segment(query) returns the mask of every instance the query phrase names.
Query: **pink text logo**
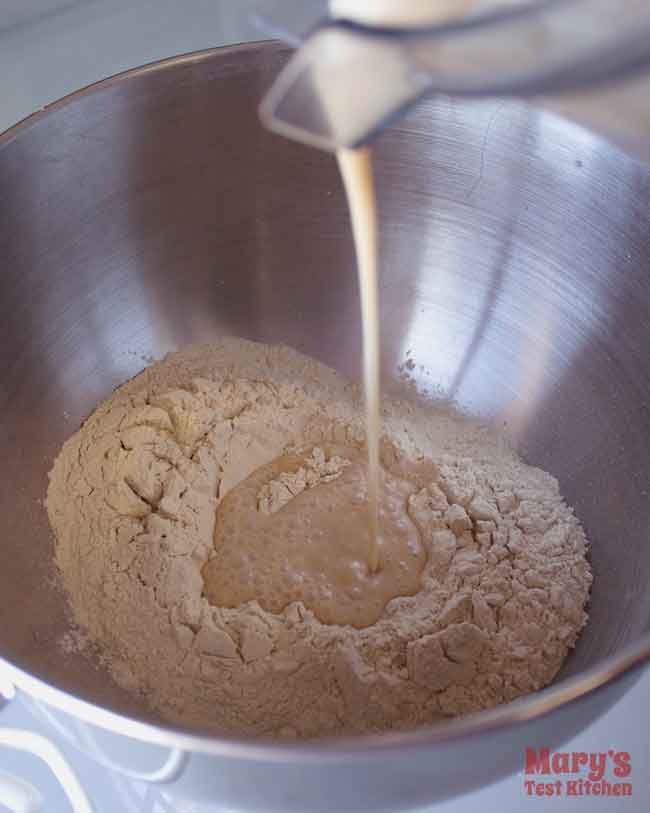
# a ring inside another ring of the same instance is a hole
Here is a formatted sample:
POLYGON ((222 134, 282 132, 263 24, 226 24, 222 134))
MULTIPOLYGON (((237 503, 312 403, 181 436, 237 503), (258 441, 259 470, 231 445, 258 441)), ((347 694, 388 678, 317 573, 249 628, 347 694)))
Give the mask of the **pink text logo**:
POLYGON ((539 749, 527 748, 525 755, 524 794, 529 797, 562 797, 604 796, 627 797, 632 796, 632 784, 630 780, 632 768, 630 752, 611 749, 605 752, 561 752, 543 748, 539 749))

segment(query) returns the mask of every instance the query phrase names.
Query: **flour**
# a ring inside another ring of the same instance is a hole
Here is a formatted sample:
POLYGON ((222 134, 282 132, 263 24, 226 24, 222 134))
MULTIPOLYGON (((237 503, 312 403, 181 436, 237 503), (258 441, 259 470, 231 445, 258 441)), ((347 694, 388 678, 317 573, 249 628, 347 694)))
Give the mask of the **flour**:
POLYGON ((336 455, 326 460, 324 451, 319 447, 315 447, 310 456, 305 462, 305 467, 301 466, 294 472, 286 472, 267 483, 261 488, 258 497, 258 510, 263 513, 275 513, 308 488, 312 488, 322 483, 330 482, 338 478, 345 467, 349 465, 349 461, 336 455))
MULTIPOLYGON (((360 446, 364 441, 363 408, 358 391, 331 370, 291 350, 228 339, 218 345, 187 348, 154 365, 116 391, 65 445, 52 470, 47 505, 56 540, 56 556, 77 624, 101 650, 115 680, 172 721, 233 734, 308 736, 414 727, 439 718, 491 707, 543 687, 554 677, 586 621, 585 605, 591 582, 584 532, 560 495, 554 477, 526 465, 486 429, 447 411, 396 400, 383 402, 383 463, 406 473, 415 462, 424 473, 408 497, 408 514, 419 530, 427 554, 418 593, 392 599, 374 624, 362 629, 324 624, 301 602, 293 602, 280 613, 265 612, 255 600, 233 609, 212 606, 203 594, 202 567, 212 558, 215 513, 222 498, 245 477, 290 449, 336 443, 360 446)), ((346 468, 343 458, 331 467, 317 450, 302 474, 260 491, 258 507, 279 517, 288 498, 303 487, 318 489, 318 477, 335 477, 346 468)))

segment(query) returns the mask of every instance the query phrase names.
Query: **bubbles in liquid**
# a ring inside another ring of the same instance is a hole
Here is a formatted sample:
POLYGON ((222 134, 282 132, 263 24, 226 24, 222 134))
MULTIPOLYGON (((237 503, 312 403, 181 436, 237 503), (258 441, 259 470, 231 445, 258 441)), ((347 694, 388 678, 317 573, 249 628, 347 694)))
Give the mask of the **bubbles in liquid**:
POLYGON ((381 564, 380 571, 369 573, 368 553, 374 543, 366 507, 366 465, 364 455, 356 449, 332 446, 326 448, 326 456, 337 454, 351 462, 334 481, 321 483, 300 493, 275 513, 265 514, 257 511, 257 498, 262 486, 277 478, 281 472, 296 471, 311 453, 311 448, 300 455, 282 457, 258 469, 228 493, 218 507, 214 535, 215 555, 202 569, 208 601, 217 606, 236 607, 255 598, 265 610, 278 613, 293 601, 303 601, 323 623, 366 627, 378 619, 388 601, 398 596, 414 595, 421 587, 421 573, 427 558, 418 532, 407 513, 407 501, 415 486, 383 470, 380 535, 377 539, 381 564))

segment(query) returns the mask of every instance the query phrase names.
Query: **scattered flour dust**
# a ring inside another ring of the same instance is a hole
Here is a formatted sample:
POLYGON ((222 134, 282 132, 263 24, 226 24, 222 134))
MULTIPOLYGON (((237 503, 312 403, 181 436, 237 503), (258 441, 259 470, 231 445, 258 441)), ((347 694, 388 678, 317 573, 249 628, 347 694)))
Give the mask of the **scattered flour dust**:
POLYGON ((408 513, 420 532, 427 555, 419 593, 391 600, 377 622, 365 628, 321 624, 303 603, 295 601, 278 614, 268 613, 253 600, 235 609, 213 607, 204 596, 201 569, 212 555, 215 513, 224 494, 258 468, 295 446, 315 445, 314 457, 294 479, 271 483, 259 493, 258 510, 276 512, 296 493, 340 474, 345 461, 327 461, 318 450, 322 441, 362 445, 364 413, 358 390, 328 368, 289 349, 229 339, 215 345, 190 347, 157 363, 117 390, 64 446, 52 469, 46 505, 56 540, 56 555, 77 624, 102 651, 116 681, 173 721, 226 733, 286 736, 310 736, 415 727, 439 718, 491 707, 540 688, 552 680, 586 621, 585 607, 592 579, 586 557, 587 543, 580 524, 561 498, 555 478, 523 463, 488 430, 442 409, 396 400, 383 402, 384 458, 432 461, 431 481, 408 497, 408 513))

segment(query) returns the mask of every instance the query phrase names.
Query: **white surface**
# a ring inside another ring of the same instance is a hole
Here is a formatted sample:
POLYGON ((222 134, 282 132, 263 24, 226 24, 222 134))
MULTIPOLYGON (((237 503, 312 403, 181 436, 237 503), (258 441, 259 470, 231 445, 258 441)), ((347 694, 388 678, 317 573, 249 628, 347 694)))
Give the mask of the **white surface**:
POLYGON ((24 23, 32 21, 54 11, 60 10, 70 5, 71 0, 5 0, 2 9, 0 20, 0 30, 4 29, 24 23))
MULTIPOLYGON (((562 749, 568 751, 603 752, 611 749, 628 751, 631 755, 632 772, 629 780, 633 786, 632 798, 527 798, 524 791, 524 775, 518 774, 482 790, 435 806, 432 813, 499 813, 531 810, 537 813, 577 813, 595 810, 604 813, 647 813, 650 806, 650 742, 648 734, 648 699, 650 695, 650 673, 646 673, 639 683, 607 714, 562 749)), ((211 808, 191 806, 180 808, 167 802, 158 789, 134 782, 102 769, 67 743, 59 742, 58 747, 71 763, 93 806, 94 813, 197 813, 224 813, 217 803, 211 808)), ((70 813, 70 808, 60 786, 40 760, 0 747, 0 771, 13 773, 37 788, 47 801, 43 813, 70 813)), ((18 726, 45 733, 40 724, 17 698, 0 712, 0 726, 18 726)), ((5 811, 0 797, 0 811, 5 811)))
POLYGON ((120 71, 166 57, 226 43, 264 38, 248 21, 248 10, 257 5, 251 0, 66 0, 0 0, 0 131, 45 105, 78 88, 120 71))
MULTIPOLYGON (((65 94, 108 75, 167 56, 225 43, 261 38, 248 22, 245 13, 255 4, 250 0, 49 0, 0 0, 0 130, 65 94)), ((515 776, 483 790, 435 807, 439 813, 491 813, 505 810, 566 811, 586 810, 647 812, 650 798, 650 674, 646 674, 640 682, 613 710, 569 745, 564 750, 589 751, 625 750, 631 753, 633 797, 619 800, 612 798, 526 798, 522 775, 515 776)), ((58 743, 63 753, 70 759, 98 813, 170 813, 174 809, 155 791, 107 772, 66 745, 58 743)), ((37 787, 46 798, 46 813, 66 813, 70 810, 60 787, 39 759, 0 747, 0 771, 13 773, 37 787)), ((24 727, 45 733, 39 724, 16 699, 0 711, 0 726, 24 727)))
MULTIPOLYGON (((75 813, 93 813, 89 799, 68 762, 61 752, 48 737, 27 729, 0 726, 0 749, 17 751, 22 754, 39 759, 46 765, 66 795, 69 806, 73 807, 75 813)), ((16 809, 17 813, 32 813, 40 809, 39 802, 48 798, 43 794, 39 794, 36 788, 31 789, 21 778, 20 773, 13 779, 8 773, 3 777, 0 773, 0 801, 8 795, 8 806, 16 809)))

